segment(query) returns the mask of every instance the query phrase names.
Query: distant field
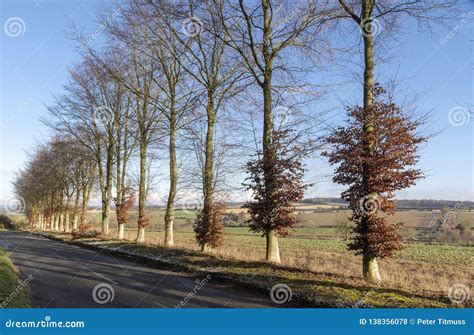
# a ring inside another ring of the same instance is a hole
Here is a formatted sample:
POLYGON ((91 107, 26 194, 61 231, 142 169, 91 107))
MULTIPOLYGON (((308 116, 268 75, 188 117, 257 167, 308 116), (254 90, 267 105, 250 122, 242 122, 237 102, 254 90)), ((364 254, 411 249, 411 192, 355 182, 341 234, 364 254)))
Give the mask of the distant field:
MULTIPOLYGON (((417 244, 407 244, 405 248, 398 256, 400 258, 437 264, 470 265, 474 259, 474 248, 470 247, 439 245, 417 244)), ((280 239, 281 248, 284 250, 315 250, 350 254, 346 247, 347 242, 339 240, 325 240, 309 238, 302 238, 294 236, 280 239)), ((225 241, 226 246, 251 248, 255 248, 264 250, 265 246, 264 240, 260 235, 249 232, 247 228, 234 227, 226 228, 225 241)), ((175 232, 175 237, 180 245, 191 249, 195 243, 194 232, 189 228, 185 228, 175 232)), ((149 232, 148 235, 149 240, 160 245, 164 238, 164 232, 149 232)), ((135 229, 128 229, 127 231, 129 238, 133 238, 135 233, 135 229)))
MULTIPOLYGON (((297 214, 298 222, 294 230, 294 237, 301 238, 324 239, 336 238, 340 239, 345 236, 344 222, 348 222, 349 211, 319 212, 307 209, 315 207, 312 205, 299 205, 297 214)), ((404 226, 401 230, 401 234, 406 238, 410 238, 423 241, 432 240, 436 237, 428 226, 432 218, 432 211, 412 211, 399 211, 392 217, 388 217, 389 221, 393 223, 402 222, 404 226)), ((178 231, 184 229, 184 231, 191 230, 192 224, 196 216, 196 212, 189 210, 176 210, 175 217, 175 226, 178 231)), ((150 226, 147 230, 159 232, 164 230, 164 210, 155 210, 150 212, 150 226)), ((474 212, 456 212, 456 221, 464 226, 468 229, 474 229, 474 212)), ((231 208, 227 212, 239 215, 239 223, 229 223, 229 225, 241 227, 241 232, 248 232, 247 224, 243 223, 248 217, 244 208, 231 208)), ((91 211, 89 214, 89 222, 94 225, 98 226, 100 222, 100 211, 91 211)), ((137 212, 134 211, 130 213, 129 227, 134 227, 137 219, 137 212)), ((111 215, 111 227, 116 227, 115 215, 111 215)))
MULTIPOLYGON (((317 212, 313 208, 317 205, 297 205, 297 212, 298 223, 294 229, 293 236, 297 238, 328 239, 334 238, 341 239, 345 236, 345 230, 342 223, 347 222, 350 213, 346 211, 317 212)), ((424 240, 433 238, 432 229, 427 227, 432 219, 432 211, 421 211, 412 210, 408 211, 399 211, 392 217, 388 217, 389 221, 393 223, 402 222, 404 225, 401 231, 402 236, 408 238, 424 240)), ((196 217, 196 211, 178 209, 175 213, 175 226, 177 230, 190 231, 194 220, 196 217)), ((149 212, 150 218, 150 225, 147 230, 159 232, 164 230, 164 210, 154 210, 149 212)), ((238 227, 235 231, 248 232, 247 224, 243 222, 248 219, 245 208, 231 208, 226 212, 236 214, 239 216, 239 222, 232 222, 227 225, 238 227)), ((461 224, 468 229, 474 230, 474 212, 459 211, 455 213, 456 222, 461 224)), ((101 215, 100 211, 96 210, 90 210, 88 216, 88 220, 90 224, 99 227, 101 215)), ((137 219, 137 211, 132 211, 130 214, 128 227, 135 227, 137 219)), ((14 221, 19 222, 25 219, 23 215, 9 215, 14 221)), ((116 227, 116 221, 114 213, 111 213, 110 222, 112 228, 116 227)), ((440 218, 439 213, 437 218, 440 218)))

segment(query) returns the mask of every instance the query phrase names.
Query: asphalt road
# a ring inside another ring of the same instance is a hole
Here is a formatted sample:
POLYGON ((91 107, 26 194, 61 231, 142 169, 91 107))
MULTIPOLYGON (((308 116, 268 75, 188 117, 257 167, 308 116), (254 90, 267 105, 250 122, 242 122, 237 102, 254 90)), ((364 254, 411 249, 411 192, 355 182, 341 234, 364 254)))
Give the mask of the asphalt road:
POLYGON ((33 300, 38 307, 46 308, 91 307, 145 307, 152 308, 181 306, 182 307, 209 307, 213 308, 230 307, 275 307, 268 295, 240 289, 228 283, 221 283, 211 278, 161 269, 154 266, 135 262, 127 259, 115 257, 106 251, 94 251, 22 232, 0 231, 0 246, 9 252, 11 260, 19 270, 23 279, 32 276, 29 285, 33 300))

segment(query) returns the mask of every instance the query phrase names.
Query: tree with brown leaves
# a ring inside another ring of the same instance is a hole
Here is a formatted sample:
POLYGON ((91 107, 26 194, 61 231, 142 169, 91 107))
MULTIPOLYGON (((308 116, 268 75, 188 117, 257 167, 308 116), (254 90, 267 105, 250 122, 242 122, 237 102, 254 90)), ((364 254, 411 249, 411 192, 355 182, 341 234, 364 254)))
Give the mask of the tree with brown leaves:
POLYGON ((326 141, 333 146, 332 151, 323 153, 331 164, 338 164, 333 178, 334 182, 350 186, 341 196, 349 202, 352 212, 351 219, 356 225, 353 231, 356 234, 348 248, 363 255, 363 274, 366 279, 376 283, 381 281, 378 265, 378 258, 388 257, 402 248, 401 237, 397 232, 400 224, 393 225, 388 223, 386 217, 395 213, 395 205, 393 199, 395 192, 413 186, 418 179, 423 178, 422 172, 414 167, 419 158, 417 152, 420 145, 428 139, 416 132, 424 119, 416 119, 406 116, 399 106, 384 97, 387 93, 376 83, 373 90, 374 102, 369 113, 364 107, 358 106, 347 109, 347 126, 338 128, 326 141), (369 123, 371 130, 365 129, 369 123))
POLYGON ((125 226, 128 222, 130 209, 134 209, 133 208, 135 201, 135 192, 133 188, 129 186, 125 186, 123 192, 115 198, 116 212, 118 228, 118 239, 122 241, 125 237, 125 226))
POLYGON ((225 205, 220 202, 214 202, 209 206, 205 206, 198 215, 194 225, 194 229, 197 242, 201 248, 201 251, 209 251, 213 248, 219 247, 223 245, 224 225, 224 219, 225 205))
MULTIPOLYGON (((274 233, 278 236, 289 236, 289 230, 296 222, 294 203, 303 199, 305 189, 310 185, 302 183, 305 170, 302 163, 303 153, 299 147, 290 143, 290 130, 278 131, 274 130, 272 137, 272 153, 268 155, 259 154, 258 158, 247 163, 247 172, 250 176, 246 179, 245 188, 253 193, 254 202, 249 202, 245 205, 251 217, 249 221, 251 231, 267 236, 274 233), (267 186, 272 184, 272 196, 268 197, 268 191, 267 186)), ((266 259, 280 264, 280 255, 278 243, 274 244, 267 237, 266 259), (272 248, 276 245, 276 250, 272 248)))

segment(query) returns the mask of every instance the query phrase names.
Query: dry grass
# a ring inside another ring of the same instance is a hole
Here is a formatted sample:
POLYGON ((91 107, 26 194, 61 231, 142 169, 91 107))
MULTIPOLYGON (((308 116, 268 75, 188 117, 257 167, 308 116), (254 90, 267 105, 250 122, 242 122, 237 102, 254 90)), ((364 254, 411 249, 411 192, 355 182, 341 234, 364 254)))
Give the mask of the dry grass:
MULTIPOLYGON (((416 244, 408 246, 408 250, 397 258, 385 259, 380 263, 382 275, 385 279, 384 287, 401 289, 410 292, 427 296, 446 296, 448 289, 451 285, 460 283, 468 286, 474 281, 474 270, 472 266, 473 250, 468 253, 460 250, 458 258, 450 263, 442 258, 437 259, 433 253, 422 259, 427 261, 419 261, 412 249, 425 246, 416 244)), ((359 285, 363 280, 361 273, 361 256, 356 256, 337 246, 333 248, 332 241, 327 241, 329 246, 323 245, 319 249, 292 248, 284 244, 298 239, 286 239, 281 241, 282 265, 306 271, 313 271, 343 278, 345 282, 359 285)), ((233 260, 262 261, 264 254, 264 240, 256 236, 251 237, 237 234, 233 235, 226 234, 225 247, 212 251, 217 256, 233 260)), ((195 242, 194 237, 191 231, 175 232, 175 246, 182 249, 195 251, 199 250, 195 242)), ((164 232, 147 233, 147 244, 163 246, 164 232)), ((135 231, 126 231, 126 238, 132 241, 135 237, 135 231)), ((442 248, 442 246, 426 246, 430 248, 442 248)), ((111 236, 115 236, 115 231, 111 231, 111 236)), ((441 249, 440 254, 444 255, 445 251, 441 249)))
MULTIPOLYGON (((147 264, 152 260, 163 265, 198 273, 212 273, 213 277, 232 281, 244 287, 263 289, 269 291, 273 285, 284 283, 290 286, 293 293, 293 301, 303 306, 312 307, 449 307, 450 303, 445 295, 427 294, 423 291, 411 292, 391 287, 386 284, 378 287, 369 285, 361 278, 352 274, 340 275, 333 272, 329 272, 302 270, 287 266, 277 266, 262 262, 245 261, 227 258, 214 254, 209 254, 178 248, 166 248, 158 245, 144 244, 137 244, 125 241, 107 240, 96 238, 88 238, 73 242, 96 248, 104 248, 115 254, 122 254, 138 256, 147 258, 147 264)), ((53 237, 70 242, 70 235, 65 233, 47 233, 53 237)), ((327 265, 339 262, 343 265, 344 259, 336 261, 328 254, 327 265)), ((463 307, 470 306, 470 302, 463 306, 456 305, 451 307, 463 307)), ((324 260, 320 266, 326 266, 324 260)))
MULTIPOLYGON (((473 260, 474 256, 474 248, 439 245, 430 245, 417 243, 408 245, 406 249, 394 258, 382 260, 380 264, 382 274, 385 280, 383 287, 397 289, 414 294, 420 294, 427 297, 446 297, 448 288, 456 283, 470 286, 474 278, 473 260)), ((314 271, 320 276, 328 276, 340 282, 356 286, 364 283, 361 273, 361 259, 345 250, 344 244, 336 235, 341 233, 335 228, 348 214, 344 212, 332 213, 315 213, 311 211, 305 211, 303 216, 308 225, 303 228, 297 228, 294 237, 280 240, 282 259, 282 265, 303 271, 314 271)), ((265 252, 264 239, 248 232, 248 228, 227 228, 224 240, 224 247, 213 251, 215 256, 231 260, 258 262, 263 260, 265 252)), ((175 230, 175 246, 183 250, 199 251, 189 224, 194 212, 186 211, 178 211, 175 230)), ((404 236, 413 236, 427 225, 431 217, 431 211, 407 211, 398 213, 393 220, 405 222, 405 229, 401 231, 404 236)), ((164 236, 162 211, 153 211, 152 216, 152 223, 147 232, 147 244, 154 246, 163 246, 164 236)), ((460 212, 455 214, 471 226, 474 219, 474 212, 460 212)), ((131 223, 125 237, 132 242, 136 236, 136 232, 131 223)), ((116 236, 115 221, 111 220, 111 237, 116 236)), ((98 212, 90 214, 95 217, 98 212)), ((130 221, 133 222, 133 213, 130 221)))

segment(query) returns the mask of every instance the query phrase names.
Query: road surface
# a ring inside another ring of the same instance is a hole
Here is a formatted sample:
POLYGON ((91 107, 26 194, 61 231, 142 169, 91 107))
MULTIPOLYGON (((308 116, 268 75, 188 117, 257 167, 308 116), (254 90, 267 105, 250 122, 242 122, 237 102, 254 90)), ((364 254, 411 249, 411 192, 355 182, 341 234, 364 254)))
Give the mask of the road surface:
POLYGON ((9 252, 11 260, 20 271, 22 279, 30 276, 29 285, 33 300, 38 307, 47 308, 59 307, 63 308, 72 307, 82 308, 87 307, 149 307, 209 307, 215 308, 228 307, 275 307, 268 295, 240 289, 231 284, 219 282, 210 278, 169 270, 164 270, 152 265, 147 265, 111 255, 107 250, 95 251, 41 237, 24 232, 0 231, 0 246, 9 252))

